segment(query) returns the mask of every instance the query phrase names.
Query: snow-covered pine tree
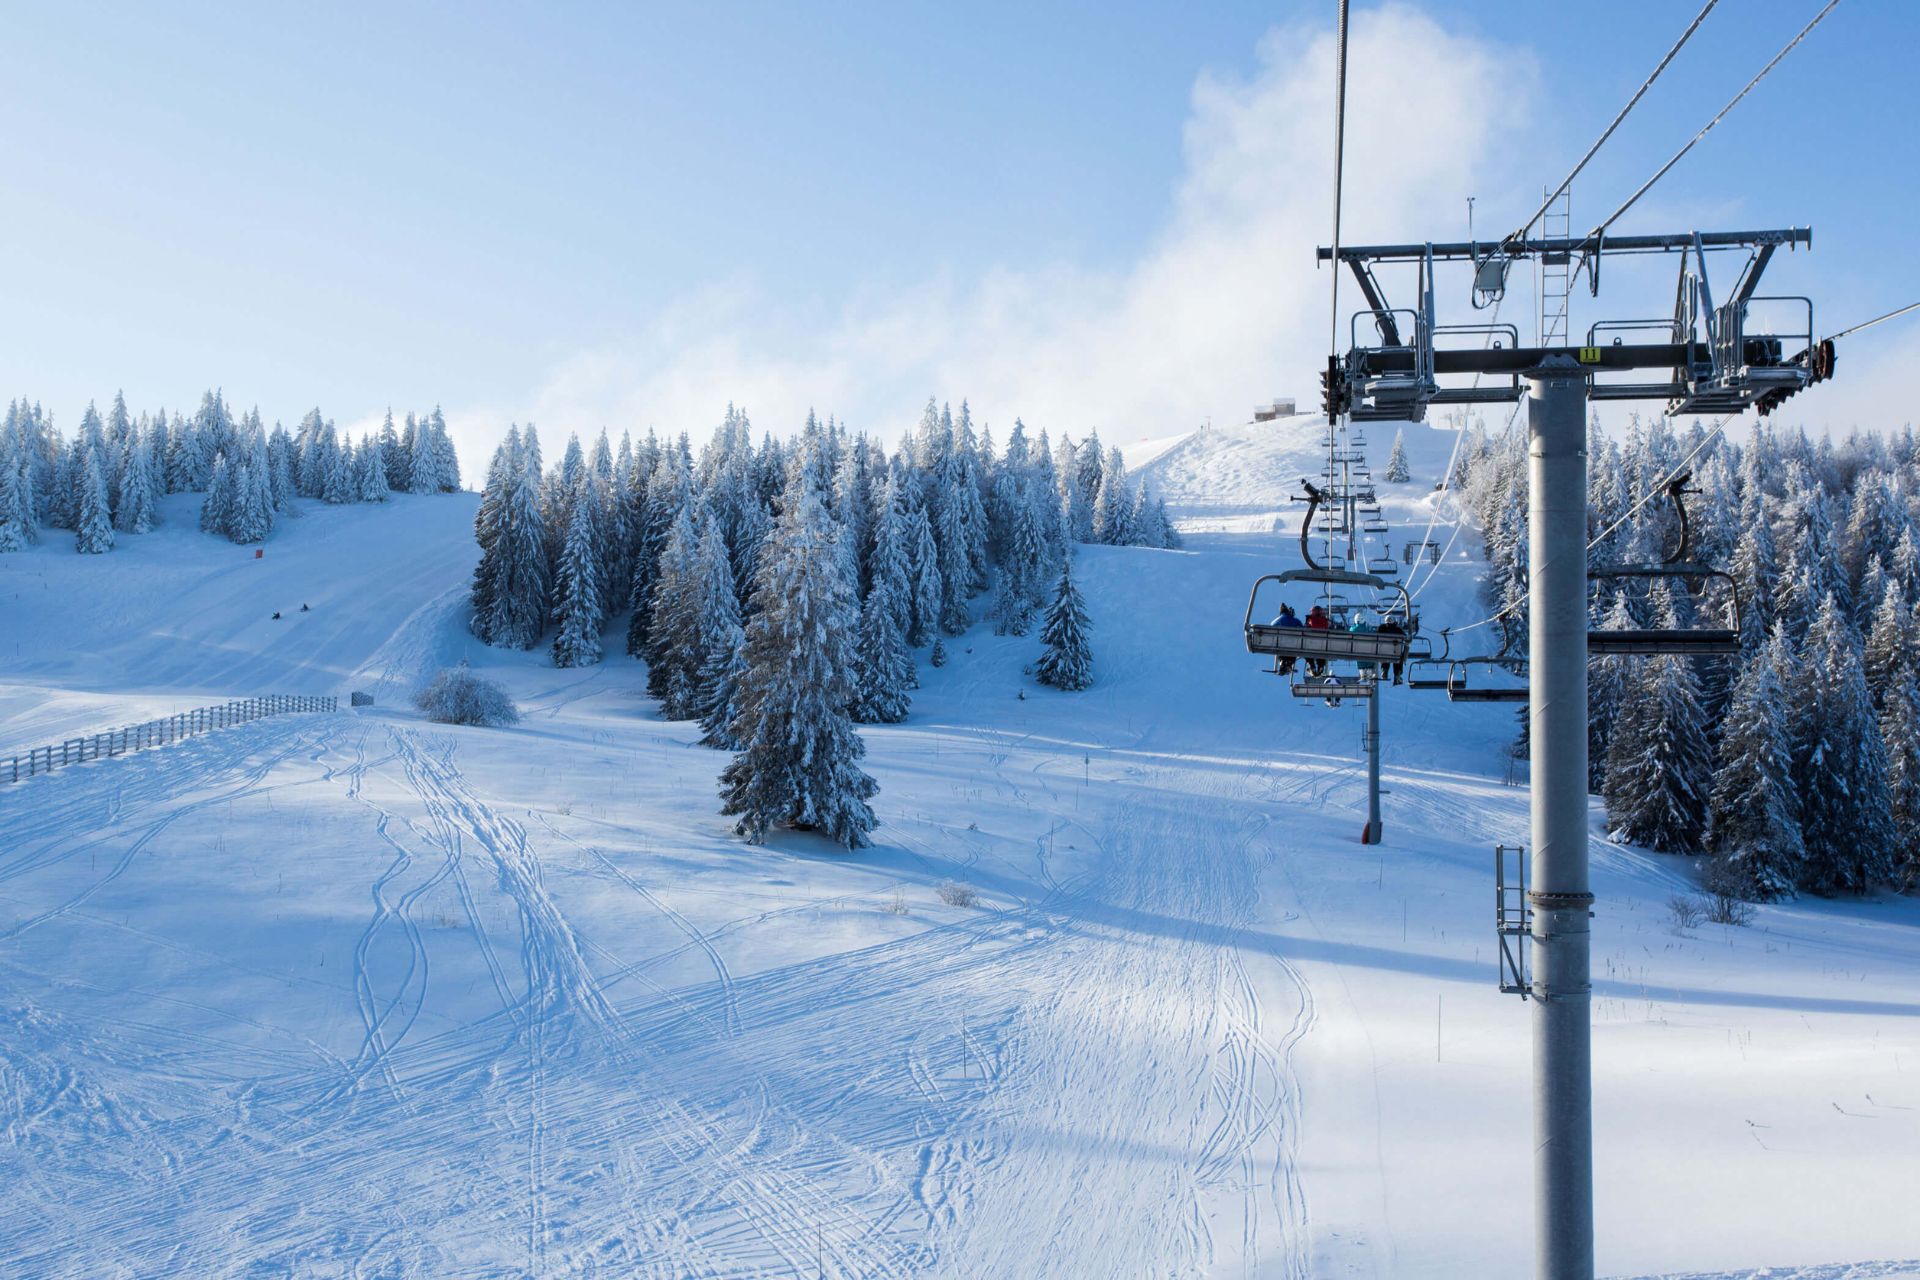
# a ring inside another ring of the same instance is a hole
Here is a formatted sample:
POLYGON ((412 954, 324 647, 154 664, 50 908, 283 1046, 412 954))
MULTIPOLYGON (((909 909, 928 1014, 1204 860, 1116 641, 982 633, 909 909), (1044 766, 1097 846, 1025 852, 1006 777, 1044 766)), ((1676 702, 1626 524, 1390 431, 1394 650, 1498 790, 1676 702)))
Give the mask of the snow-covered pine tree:
POLYGON ((1882 706, 1879 723, 1885 759, 1890 821, 1894 837, 1893 873, 1896 883, 1907 892, 1920 888, 1920 673, 1909 667, 1902 680, 1889 689, 1882 706))
POLYGON ((745 637, 727 544, 717 519, 710 517, 702 534, 698 557, 698 571, 701 585, 699 627, 700 662, 695 675, 694 712, 703 729, 701 744, 724 750, 738 748, 732 732, 741 680, 746 672, 745 637))
POLYGON ((370 436, 364 439, 358 451, 355 482, 359 502, 386 502, 391 492, 385 471, 384 452, 378 440, 370 436))
POLYGON ((75 528, 80 480, 84 469, 80 443, 76 440, 63 449, 56 440, 53 445, 57 453, 42 506, 43 518, 54 528, 70 530, 75 528))
POLYGON ((877 579, 862 608, 855 657, 853 718, 863 723, 896 723, 906 718, 910 705, 910 691, 916 684, 912 660, 899 625, 899 607, 893 596, 896 585, 884 577, 877 579))
POLYGON ((663 451, 646 486, 644 509, 634 535, 634 561, 629 593, 631 613, 627 641, 627 653, 637 657, 646 654, 650 642, 659 560, 676 517, 688 499, 689 479, 678 458, 669 451, 663 451))
POLYGON ((153 528, 156 500, 153 490, 153 469, 147 436, 135 429, 126 436, 122 445, 120 500, 115 512, 115 526, 119 531, 144 534, 153 528))
POLYGON ((556 587, 558 633, 551 649, 555 667, 568 668, 597 664, 603 657, 600 635, 603 613, 598 590, 599 571, 594 556, 591 513, 586 503, 577 503, 564 541, 556 587))
POLYGON ((1088 436, 1074 451, 1074 462, 1077 472, 1078 484, 1087 506, 1087 536, 1078 540, 1084 541, 1098 541, 1097 521, 1094 515, 1105 478, 1106 452, 1100 442, 1097 431, 1090 431, 1088 436))
POLYGON ((1885 757, 1856 637, 1833 597, 1828 594, 1807 633, 1789 699, 1795 786, 1800 799, 1801 831, 1806 854, 1798 887, 1821 895, 1865 891, 1891 878, 1897 837, 1892 826, 1885 757))
POLYGON ((1864 647, 1863 660, 1865 677, 1875 706, 1884 710, 1889 695, 1913 678, 1920 661, 1920 623, 1916 623, 1913 605, 1890 579, 1883 597, 1873 614, 1864 647))
MULTIPOLYGON (((403 427, 399 435, 399 448, 403 461, 397 473, 406 475, 407 481, 406 492, 419 492, 414 474, 415 465, 425 452, 420 440, 419 423, 415 415, 409 412, 405 418, 403 427)), ((560 536, 564 540, 564 529, 560 536)), ((424 465, 431 465, 429 460, 424 465)))
POLYGON ((322 445, 326 468, 319 497, 328 504, 341 505, 353 502, 357 497, 357 487, 354 482, 353 453, 351 442, 338 439, 333 424, 329 422, 323 430, 322 445))
POLYGON ((944 595, 939 550, 934 538, 925 507, 915 499, 916 479, 908 475, 904 492, 907 504, 904 516, 903 539, 908 577, 906 637, 913 648, 926 644, 939 631, 940 611, 944 595))
POLYGON ((802 471, 802 481, 784 495, 781 517, 757 575, 733 733, 742 750, 721 774, 722 813, 738 817, 737 832, 757 844, 776 823, 817 830, 851 849, 867 845, 875 819, 869 803, 878 785, 858 767, 865 749, 851 719, 854 615, 851 594, 837 555, 838 533, 821 493, 802 471))
POLYGON ((406 473, 407 459, 394 423, 390 405, 385 413, 378 437, 384 472, 391 490, 405 492, 408 487, 409 477, 406 473))
POLYGON ((295 454, 292 440, 281 424, 277 423, 268 440, 268 473, 270 494, 275 512, 285 512, 291 510, 297 492, 293 469, 295 454))
POLYGON ((1045 649, 1035 668, 1035 676, 1042 684, 1068 691, 1084 690, 1092 684, 1092 657, 1088 640, 1090 621, 1081 595, 1071 578, 1071 564, 1069 560, 1063 563, 1053 601, 1047 613, 1040 636, 1045 649))
POLYGON ((1734 687, 1722 728, 1710 801, 1709 846, 1715 856, 1707 877, 1712 887, 1752 900, 1769 901, 1790 895, 1800 877, 1805 854, 1794 787, 1792 754, 1782 673, 1792 668, 1793 654, 1777 631, 1744 665, 1734 687))
MULTIPOLYGON (((1705 833, 1712 764, 1697 679, 1690 660, 1671 654, 1648 659, 1638 678, 1629 685, 1625 711, 1613 724, 1605 789, 1610 827, 1624 840, 1663 852, 1688 853, 1700 850, 1705 833)), ((1675 627, 1675 604, 1664 583, 1655 590, 1654 609, 1662 627, 1675 627)))
POLYGON ((1150 479, 1143 478, 1137 496, 1131 539, 1131 545, 1153 548, 1171 548, 1177 544, 1177 538, 1167 514, 1164 502, 1154 490, 1150 479))
POLYGON ((200 532, 225 536, 231 519, 234 497, 232 479, 226 457, 222 455, 214 459, 199 516, 200 532))
POLYGON ((1405 449, 1405 433, 1402 429, 1396 432, 1384 474, 1384 479, 1390 483, 1408 483, 1411 479, 1410 468, 1405 449))
MULTIPOLYGON (((1631 695, 1636 671, 1632 659, 1617 657, 1589 659, 1589 793, 1604 793, 1612 731, 1631 695)), ((1633 629, 1635 625, 1623 591, 1616 591, 1609 608, 1598 625, 1609 630, 1633 629)))
MULTIPOLYGON (((441 492, 443 485, 440 469, 441 457, 435 445, 431 423, 423 425, 409 413, 403 442, 411 441, 408 470, 409 492, 420 494, 429 494, 441 492)), ((563 544, 566 531, 562 531, 563 544)))
POLYGON ((653 595, 652 622, 646 653, 649 693, 660 700, 662 718, 675 720, 694 719, 697 696, 697 678, 704 653, 699 627, 703 584, 699 559, 701 537, 711 516, 702 497, 694 497, 677 512, 660 556, 653 595))
POLYGON ((0 450, 0 553, 24 550, 31 542, 34 534, 30 495, 30 467, 25 462, 0 450))
POLYGON ((941 470, 945 479, 936 478, 930 490, 941 496, 929 505, 940 521, 936 540, 940 586, 937 624, 944 633, 957 636, 965 632, 971 621, 968 602, 971 592, 973 570, 969 549, 968 506, 978 507, 977 495, 971 487, 954 483, 961 470, 949 464, 941 470))
POLYGON ((441 408, 436 406, 430 418, 432 449, 439 491, 445 493, 459 492, 462 488, 461 475, 457 451, 451 439, 441 408))
POLYGON ((256 463, 264 463, 264 452, 257 460, 248 456, 249 451, 237 440, 233 450, 236 459, 228 469, 230 499, 224 533, 234 543, 245 544, 262 541, 271 530, 272 518, 270 483, 256 463))
POLYGON ((1069 437, 1063 434, 1060 444, 1056 447, 1054 461, 1065 532, 1069 541, 1093 542, 1093 525, 1092 504, 1083 482, 1078 450, 1069 437))
POLYGON ((1110 545, 1129 545, 1133 539, 1134 507, 1131 488, 1127 480, 1124 462, 1118 447, 1107 450, 1100 472, 1100 485, 1093 512, 1093 532, 1095 541, 1110 545))
POLYGON ((544 632, 549 579, 545 549, 546 537, 540 514, 537 439, 529 428, 511 467, 505 497, 499 511, 496 540, 495 573, 491 594, 493 619, 485 631, 489 643, 525 649, 535 648, 544 632), (533 448, 524 447, 529 438, 533 448))
POLYGON ((470 589, 470 630, 484 642, 492 643, 501 523, 519 453, 519 431, 516 423, 493 454, 475 518, 475 539, 481 551, 470 589))
POLYGON ((1010 522, 1002 565, 999 594, 995 606, 995 629, 998 634, 1026 635, 1040 602, 1046 569, 1047 552, 1037 524, 1034 506, 1023 486, 1011 506, 1010 522))
POLYGON ((99 554, 111 550, 115 541, 108 504, 106 487, 97 449, 87 448, 82 462, 80 488, 75 523, 76 547, 81 554, 99 554))

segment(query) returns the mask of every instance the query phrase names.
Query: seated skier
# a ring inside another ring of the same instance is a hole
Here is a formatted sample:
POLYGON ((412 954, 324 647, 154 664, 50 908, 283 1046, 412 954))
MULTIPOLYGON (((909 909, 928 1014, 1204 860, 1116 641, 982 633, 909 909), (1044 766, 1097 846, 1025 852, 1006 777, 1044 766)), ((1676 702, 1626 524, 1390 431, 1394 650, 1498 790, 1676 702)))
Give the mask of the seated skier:
MULTIPOLYGON (((1280 606, 1280 611, 1271 625, 1282 628, 1302 628, 1303 624, 1289 604, 1283 602, 1280 606)), ((1290 656, 1283 656, 1278 659, 1277 670, 1280 675, 1291 675, 1296 669, 1296 660, 1290 656)))

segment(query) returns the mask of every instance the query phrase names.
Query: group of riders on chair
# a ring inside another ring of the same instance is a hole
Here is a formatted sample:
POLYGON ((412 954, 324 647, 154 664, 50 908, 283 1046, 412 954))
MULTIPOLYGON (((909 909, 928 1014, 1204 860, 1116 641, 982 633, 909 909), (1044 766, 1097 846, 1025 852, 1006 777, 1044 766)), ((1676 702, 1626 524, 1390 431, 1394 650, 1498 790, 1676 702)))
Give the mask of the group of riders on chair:
MULTIPOLYGON (((1322 605, 1313 605, 1303 622, 1290 605, 1282 602, 1278 615, 1271 625, 1282 628, 1299 627, 1314 630, 1333 630, 1333 620, 1322 605)), ((1393 614, 1386 615, 1377 626, 1371 623, 1365 610, 1355 610, 1351 622, 1344 630, 1357 634, 1405 635, 1405 629, 1393 614)), ((1327 659, 1309 657, 1305 659, 1309 677, 1325 677, 1328 673, 1327 659)), ((1392 661, 1380 664, 1387 668, 1395 685, 1403 683, 1404 661, 1392 661)), ((1295 669, 1296 658, 1283 656, 1278 659, 1278 674, 1291 675, 1295 669)), ((1376 663, 1362 660, 1357 663, 1362 674, 1372 673, 1376 663)))

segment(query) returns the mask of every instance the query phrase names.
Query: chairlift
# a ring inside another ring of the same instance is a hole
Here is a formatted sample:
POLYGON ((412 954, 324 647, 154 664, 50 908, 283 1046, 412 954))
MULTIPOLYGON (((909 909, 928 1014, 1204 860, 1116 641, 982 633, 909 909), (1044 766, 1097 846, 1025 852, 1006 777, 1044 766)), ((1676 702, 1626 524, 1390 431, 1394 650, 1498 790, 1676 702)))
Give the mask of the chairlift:
POLYGON ((1378 599, 1399 596, 1382 613, 1397 611, 1411 619, 1411 600, 1403 587, 1378 575, 1322 565, 1312 557, 1308 531, 1324 495, 1309 482, 1303 481, 1310 507, 1300 535, 1300 550, 1307 567, 1261 576, 1251 589, 1242 627, 1248 652, 1275 657, 1277 672, 1280 659, 1291 658, 1298 664, 1311 660, 1317 664, 1348 660, 1372 667, 1404 661, 1409 636, 1400 634, 1282 626, 1254 620, 1261 588, 1270 581, 1284 587, 1295 582, 1313 586, 1331 614, 1341 618, 1351 605, 1346 597, 1331 590, 1340 586, 1365 588, 1378 599))
POLYGON ((1665 489, 1679 520, 1681 538, 1673 554, 1660 564, 1625 564, 1589 568, 1588 579, 1593 587, 1616 580, 1636 580, 1647 583, 1663 580, 1675 583, 1689 596, 1699 596, 1708 580, 1724 582, 1728 593, 1730 626, 1718 627, 1589 629, 1588 650, 1589 656, 1722 656, 1739 654, 1742 617, 1737 583, 1729 572, 1688 560, 1690 528, 1683 495, 1699 491, 1689 487, 1690 471, 1671 480, 1665 489))
POLYGON ((1405 686, 1411 690, 1445 691, 1449 685, 1451 640, 1449 630, 1443 629, 1439 632, 1440 646, 1436 653, 1432 638, 1422 635, 1410 639, 1404 677, 1405 686), (1424 676, 1419 673, 1423 668, 1439 673, 1424 676))
POLYGON ((1337 707, 1346 699, 1367 699, 1377 696, 1377 681, 1374 677, 1352 676, 1340 676, 1330 674, 1322 676, 1309 676, 1296 680, 1291 687, 1291 696, 1304 699, 1321 699, 1328 707, 1337 707))
POLYGON ((1473 665, 1499 666, 1514 674, 1524 674, 1524 659, 1489 655, 1452 659, 1445 687, 1450 702, 1523 703, 1528 701, 1530 695, 1527 685, 1509 686, 1470 686, 1467 682, 1467 669, 1473 665))

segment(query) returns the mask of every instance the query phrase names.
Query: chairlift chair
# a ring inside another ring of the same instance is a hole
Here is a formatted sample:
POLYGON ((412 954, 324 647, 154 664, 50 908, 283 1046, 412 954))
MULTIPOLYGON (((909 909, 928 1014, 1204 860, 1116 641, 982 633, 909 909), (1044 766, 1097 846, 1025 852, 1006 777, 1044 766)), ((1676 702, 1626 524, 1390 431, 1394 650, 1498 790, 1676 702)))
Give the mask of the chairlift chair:
POLYGON ((1660 564, 1623 564, 1590 568, 1588 578, 1592 586, 1620 580, 1672 581, 1690 596, 1698 596, 1709 579, 1726 583, 1731 626, 1718 627, 1589 629, 1588 650, 1589 656, 1640 656, 1673 655, 1698 657, 1736 655, 1741 651, 1742 616, 1737 583, 1729 572, 1686 559, 1690 546, 1690 528, 1683 495, 1699 491, 1688 487, 1691 472, 1675 477, 1667 486, 1667 495, 1674 506, 1680 525, 1679 543, 1673 554, 1660 564))
POLYGON ((1243 622, 1246 647, 1251 653, 1319 662, 1350 661, 1369 664, 1404 662, 1409 636, 1304 627, 1281 627, 1268 622, 1255 622, 1255 612, 1262 586, 1271 581, 1283 587, 1297 582, 1321 589, 1314 593, 1335 617, 1341 618, 1351 605, 1347 597, 1331 589, 1339 586, 1366 588, 1377 599, 1399 597, 1384 612, 1397 611, 1411 619, 1411 600, 1403 587, 1378 575, 1322 565, 1313 558, 1308 531, 1324 495, 1309 482, 1304 482, 1309 503, 1308 518, 1301 524, 1300 549, 1306 568, 1264 575, 1253 584, 1243 622))
POLYGON ((1517 686, 1470 686, 1467 682, 1467 667, 1474 665, 1497 665, 1517 674, 1523 674, 1524 660, 1494 655, 1490 656, 1459 658, 1451 660, 1445 686, 1450 702, 1523 703, 1529 700, 1529 688, 1524 684, 1517 686))

